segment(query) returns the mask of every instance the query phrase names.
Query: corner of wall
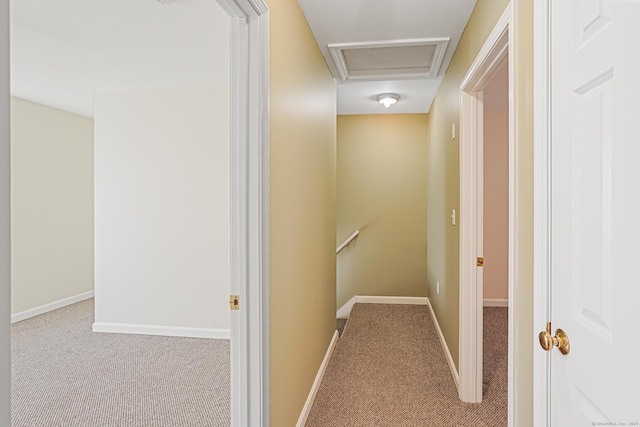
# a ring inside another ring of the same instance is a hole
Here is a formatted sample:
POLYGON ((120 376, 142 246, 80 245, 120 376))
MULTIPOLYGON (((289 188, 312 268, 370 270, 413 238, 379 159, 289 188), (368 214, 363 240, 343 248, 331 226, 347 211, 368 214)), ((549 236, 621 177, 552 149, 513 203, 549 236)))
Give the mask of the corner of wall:
POLYGON ((26 100, 11 97, 11 173, 12 293, 12 314, 22 317, 43 310, 45 306, 58 306, 68 299, 92 291, 94 275, 93 266, 93 219, 94 214, 93 195, 93 119, 26 100))

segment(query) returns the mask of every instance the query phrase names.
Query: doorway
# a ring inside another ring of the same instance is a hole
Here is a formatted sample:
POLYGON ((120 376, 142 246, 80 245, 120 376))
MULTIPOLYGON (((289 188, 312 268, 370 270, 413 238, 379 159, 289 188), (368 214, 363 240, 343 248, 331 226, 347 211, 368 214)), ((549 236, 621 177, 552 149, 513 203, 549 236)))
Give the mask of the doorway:
MULTIPOLYGON (((485 227, 484 218, 485 175, 484 166, 484 132, 485 118, 484 99, 487 91, 492 89, 489 85, 494 77, 499 76, 500 71, 506 74, 509 88, 513 87, 514 51, 513 33, 509 31, 512 20, 512 6, 508 5, 461 83, 460 152, 460 206, 461 210, 460 225, 460 383, 459 394, 462 401, 469 402, 481 402, 483 391, 483 339, 484 277, 485 249, 483 232, 485 227)), ((515 262, 514 243, 514 184, 515 168, 513 145, 513 93, 508 89, 507 108, 508 138, 507 225, 507 305, 514 299, 513 268, 515 262)), ((508 342, 508 401, 510 424, 512 415, 513 339, 509 333, 508 342)), ((511 309, 508 314, 508 331, 513 331, 514 313, 511 309)))
POLYGON ((509 85, 507 59, 492 77, 483 90, 483 178, 482 203, 483 207, 482 232, 482 251, 483 337, 482 345, 483 363, 483 399, 492 396, 507 405, 508 339, 508 315, 509 215, 509 85))
MULTIPOLYGON (((268 198, 264 197, 269 184, 264 155, 268 150, 268 79, 268 9, 262 0, 219 0, 220 5, 231 18, 231 138, 232 142, 231 163, 231 293, 242 295, 244 304, 257 308, 251 311, 240 310, 231 314, 232 339, 231 343, 232 425, 262 425, 268 418, 268 298, 268 264, 261 261, 268 258, 268 198)), ((0 187, 0 287, 0 316, 2 320, 0 328, 0 411, 2 424, 9 424, 10 414, 10 274, 9 109, 9 37, 2 37, 0 44, 0 90, 1 94, 0 115, 3 131, 0 137, 1 164, 0 187)), ((9 0, 1 0, 0 15, 3 31, 9 32, 9 0)))
POLYGON ((509 170, 509 103, 508 94, 509 88, 507 60, 490 80, 483 91, 483 200, 483 307, 508 307, 508 218, 509 196, 508 180, 509 170))

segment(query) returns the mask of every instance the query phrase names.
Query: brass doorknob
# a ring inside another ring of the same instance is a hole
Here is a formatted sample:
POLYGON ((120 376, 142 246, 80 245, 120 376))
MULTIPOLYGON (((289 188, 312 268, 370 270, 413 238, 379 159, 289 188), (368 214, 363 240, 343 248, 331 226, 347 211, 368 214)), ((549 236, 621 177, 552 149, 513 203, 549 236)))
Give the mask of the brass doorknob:
POLYGON ((570 346, 569 339, 565 332, 561 329, 557 329, 554 336, 551 335, 551 323, 549 322, 547 326, 545 331, 540 332, 539 337, 539 341, 542 348, 546 351, 551 351, 554 346, 558 348, 563 355, 569 354, 570 350, 570 346))

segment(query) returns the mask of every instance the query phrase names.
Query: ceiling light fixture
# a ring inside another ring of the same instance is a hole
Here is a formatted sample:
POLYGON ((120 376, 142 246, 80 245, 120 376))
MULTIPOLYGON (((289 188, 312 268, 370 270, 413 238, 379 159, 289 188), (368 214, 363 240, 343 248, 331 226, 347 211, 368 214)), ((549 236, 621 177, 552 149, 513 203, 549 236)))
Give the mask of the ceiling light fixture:
POLYGON ((397 103, 400 98, 401 97, 397 94, 391 93, 384 93, 386 94, 381 94, 376 97, 377 101, 382 105, 387 108, 396 103, 397 103))

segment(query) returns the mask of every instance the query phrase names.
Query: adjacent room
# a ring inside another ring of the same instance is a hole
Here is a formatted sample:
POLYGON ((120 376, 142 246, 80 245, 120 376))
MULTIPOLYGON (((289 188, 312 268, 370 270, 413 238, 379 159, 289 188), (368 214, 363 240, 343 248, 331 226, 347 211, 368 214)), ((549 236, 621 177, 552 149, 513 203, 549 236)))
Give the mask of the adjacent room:
POLYGON ((12 2, 11 26, 12 308, 12 426, 93 425, 230 425, 229 339, 231 334, 228 302, 230 273, 229 18, 216 2, 201 0, 178 3, 152 1, 133 4, 124 0, 102 3, 67 0, 53 4, 39 0, 12 2))

